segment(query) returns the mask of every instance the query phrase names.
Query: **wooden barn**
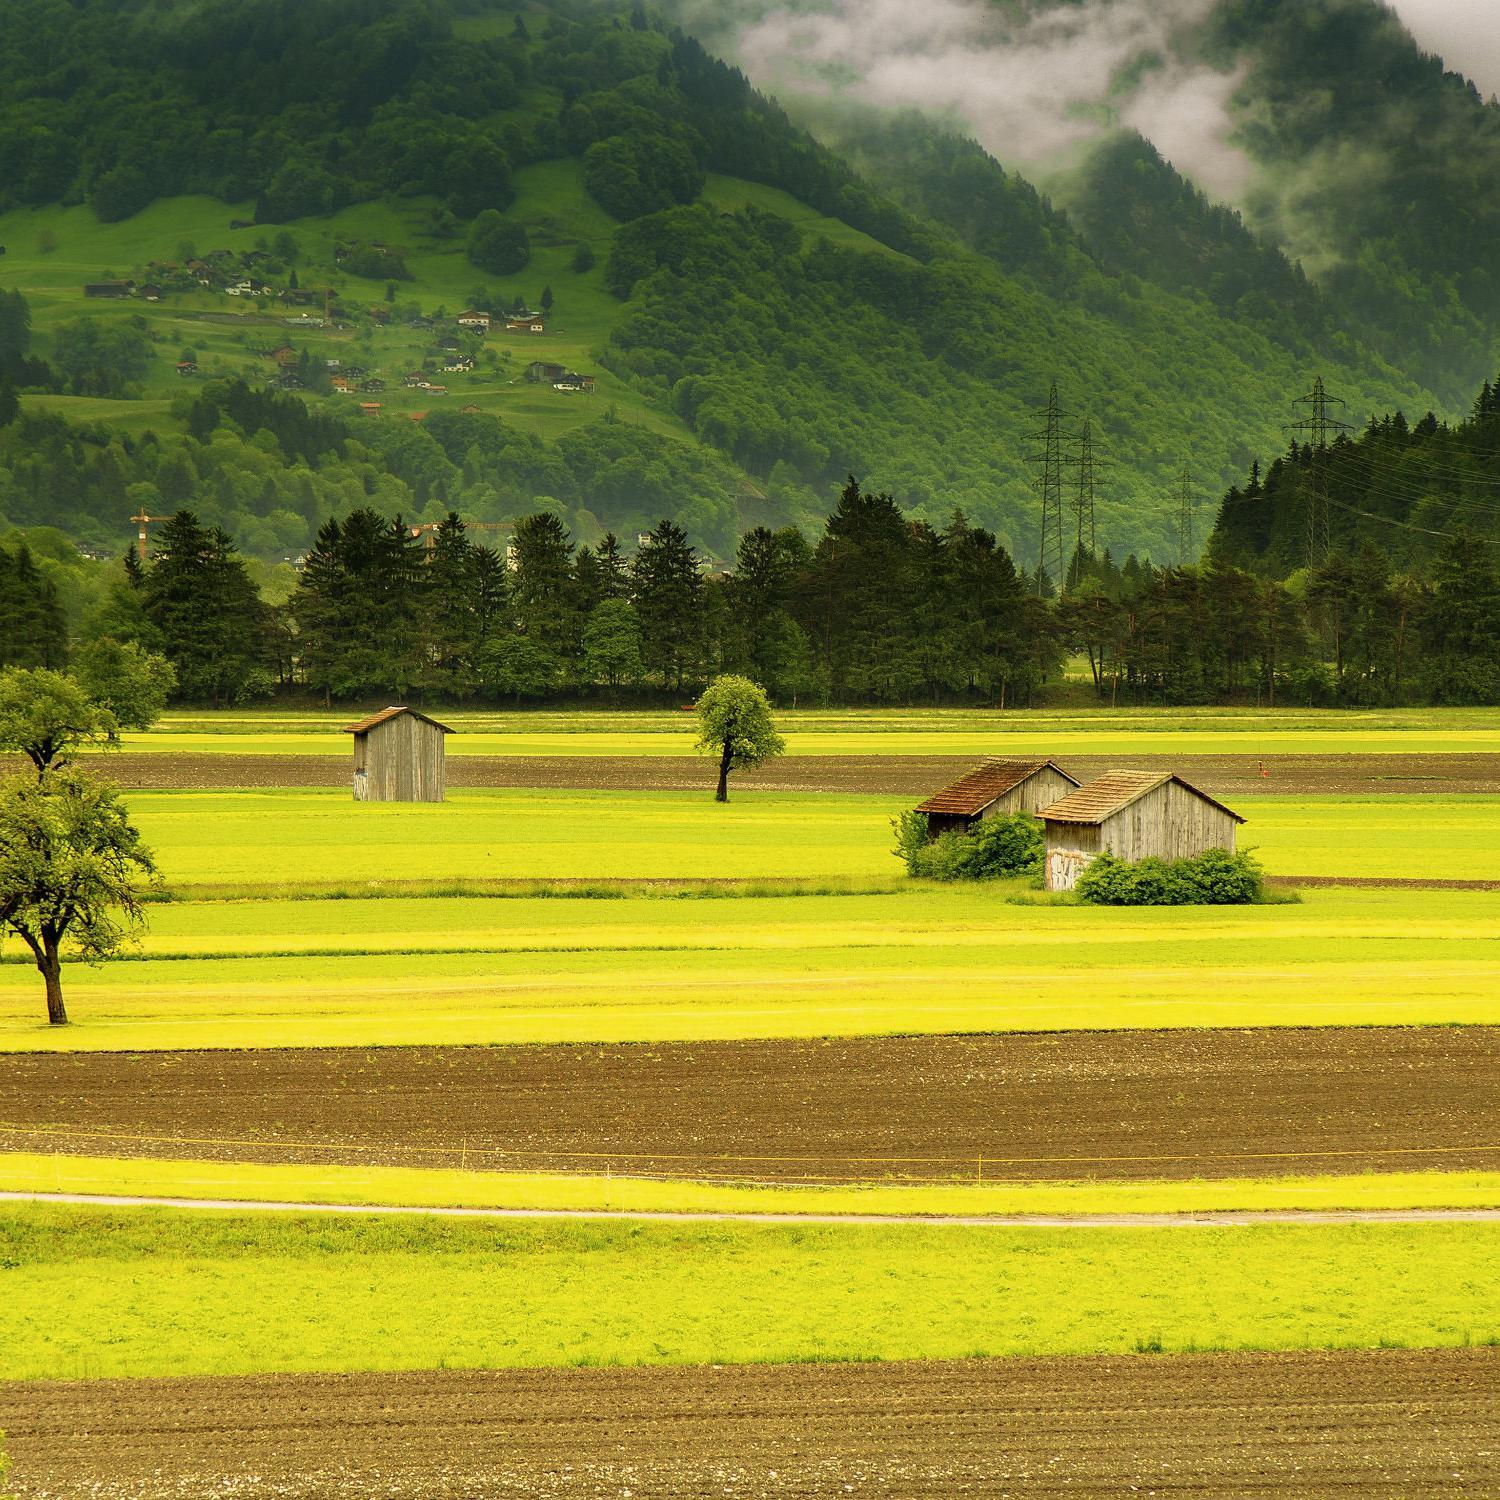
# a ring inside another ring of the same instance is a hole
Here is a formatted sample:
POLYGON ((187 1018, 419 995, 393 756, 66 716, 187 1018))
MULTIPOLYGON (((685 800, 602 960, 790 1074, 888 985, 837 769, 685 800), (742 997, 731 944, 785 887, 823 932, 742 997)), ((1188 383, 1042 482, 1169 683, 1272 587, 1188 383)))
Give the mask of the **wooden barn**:
POLYGON ((1168 859, 1192 857, 1217 847, 1234 852, 1237 827, 1246 819, 1171 773, 1113 770, 1040 811, 1046 833, 1046 887, 1050 890, 1072 890, 1082 870, 1102 851, 1130 861, 1152 856, 1168 859))
POLYGON ((926 800, 916 810, 927 815, 929 835, 935 837, 950 831, 966 831, 982 818, 1000 813, 1024 812, 1037 814, 1079 787, 1081 783, 1050 760, 1012 760, 992 759, 926 800))
POLYGON ((445 794, 445 736, 455 731, 422 713, 403 706, 389 707, 345 729, 354 736, 354 799, 360 801, 442 802, 445 794))

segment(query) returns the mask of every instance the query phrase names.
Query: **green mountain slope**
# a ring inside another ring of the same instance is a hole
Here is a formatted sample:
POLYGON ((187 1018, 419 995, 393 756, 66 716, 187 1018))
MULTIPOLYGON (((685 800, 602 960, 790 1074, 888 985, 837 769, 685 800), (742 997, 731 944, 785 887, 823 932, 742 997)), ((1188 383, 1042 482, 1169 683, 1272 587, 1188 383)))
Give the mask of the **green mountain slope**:
POLYGON ((847 471, 936 521, 960 506, 1029 563, 1036 553, 1031 429, 1053 378, 1073 412, 1090 414, 1110 464, 1100 490, 1101 539, 1117 552, 1174 553, 1174 478, 1186 464, 1207 497, 1278 441, 1292 401, 1319 371, 1360 410, 1426 406, 1434 398, 1351 336, 1265 303, 1148 281, 968 144, 939 151, 919 137, 923 188, 895 198, 793 125, 739 75, 657 19, 609 5, 496 3, 461 12, 446 0, 207 4, 183 18, 163 6, 92 1, 65 9, 30 0, 13 7, 0 53, 1 283, 21 289, 33 316, 30 347, 11 356, 26 418, 0 435, 0 515, 105 543, 155 480, 131 433, 258 446, 231 410, 264 414, 236 398, 193 403, 205 380, 286 378, 272 352, 290 343, 308 402, 348 432, 336 451, 281 456, 240 485, 204 452, 169 487, 265 556, 299 550, 323 515, 372 499, 428 520, 452 506, 491 520, 551 502, 581 534, 645 527, 670 513, 721 556, 747 521, 813 522, 847 471), (493 208, 529 236, 524 266, 487 272, 466 253, 473 216, 493 208), (89 469, 109 443, 79 444, 42 420, 50 412, 123 431, 119 480, 67 482, 69 461, 89 469), (452 318, 467 306, 537 305, 551 290, 544 333, 460 333, 452 318), (83 317, 144 345, 125 380, 90 366, 83 317), (239 297, 199 286, 185 268, 212 253, 272 290, 239 297), (163 299, 85 300, 82 284, 117 277, 164 285, 163 299), (534 359, 595 376, 590 394, 523 378, 534 359), (381 388, 328 393, 330 359, 381 388), (241 48, 237 69, 218 62, 212 39, 241 48), (335 327, 314 327, 323 301, 336 301, 335 327), (294 276, 306 307, 282 302, 294 276), (404 384, 425 365, 428 389, 404 384))

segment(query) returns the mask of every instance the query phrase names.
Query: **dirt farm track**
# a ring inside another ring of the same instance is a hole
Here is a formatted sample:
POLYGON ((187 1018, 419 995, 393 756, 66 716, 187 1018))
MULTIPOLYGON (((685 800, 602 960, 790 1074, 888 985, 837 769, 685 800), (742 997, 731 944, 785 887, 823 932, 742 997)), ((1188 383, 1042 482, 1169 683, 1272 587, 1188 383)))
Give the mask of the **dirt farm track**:
MULTIPOLYGON (((1500 792, 1500 754, 1442 754, 1281 755, 1268 759, 1269 778, 1261 776, 1261 760, 1247 755, 1130 755, 1129 765, 1142 769, 1171 770, 1221 798, 1261 793, 1330 794, 1500 792)), ((453 756, 448 759, 447 776, 451 787, 511 787, 637 790, 702 790, 706 763, 694 756, 453 756)), ((110 775, 125 787, 141 789, 286 787, 347 787, 349 772, 343 755, 217 754, 164 752, 123 752, 109 757, 110 775)), ((758 771, 739 773, 737 787, 779 791, 873 792, 897 796, 924 795, 972 769, 976 757, 933 755, 894 756, 868 755, 785 757, 758 771)), ((1115 767, 1122 757, 1069 756, 1066 764, 1086 779, 1115 767)))
POLYGON ((986 1180, 1166 1179, 1405 1170, 1493 1169, 1500 1165, 1500 1027, 1213 1030, 619 1045, 27 1054, 6 1057, 0 1148, 117 1155, 436 1166, 790 1181, 973 1178, 982 1153, 986 1180))
POLYGON ((503 1496, 637 1497, 641 1500, 851 1495, 936 1500, 967 1496, 1143 1494, 1242 1497, 1500 1494, 1500 1351, 1463 1349, 825 1365, 284 1376, 0 1385, 0 1425, 11 1435, 15 1492, 26 1500, 114 1500, 296 1497, 300 1500, 486 1500, 503 1496))

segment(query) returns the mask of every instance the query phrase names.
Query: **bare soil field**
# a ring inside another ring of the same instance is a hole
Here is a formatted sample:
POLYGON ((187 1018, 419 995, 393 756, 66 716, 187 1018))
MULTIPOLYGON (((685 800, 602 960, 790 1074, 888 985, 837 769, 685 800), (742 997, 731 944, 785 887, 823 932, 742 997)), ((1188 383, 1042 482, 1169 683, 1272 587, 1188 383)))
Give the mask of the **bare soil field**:
POLYGON ((566 1171, 761 1181, 973 1180, 982 1155, 984 1180, 1170 1179, 1494 1168, 1500 1164, 1500 1027, 1156 1031, 627 1045, 20 1054, 4 1058, 0 1149, 84 1154, 566 1171))
MULTIPOLYGON (((1135 768, 1173 770, 1218 797, 1242 797, 1259 793, 1328 794, 1500 792, 1500 755, 1490 754, 1393 754, 1248 756, 1240 755, 1169 756, 1142 754, 1122 758, 1135 768)), ((702 758, 615 756, 455 756, 448 759, 448 782, 453 788, 518 787, 638 790, 699 790, 712 783, 712 770, 702 758)), ((342 756, 123 752, 108 759, 110 775, 131 789, 310 787, 345 787, 351 774, 342 756)), ((757 771, 738 773, 735 786, 743 789, 881 793, 904 796, 925 795, 973 768, 973 756, 788 756, 757 771)), ((1068 756, 1068 768, 1088 779, 1121 763, 1122 756, 1068 756)))
POLYGON ((1462 1350, 1313 1352, 914 1363, 241 1377, 0 1385, 0 1423, 11 1435, 16 1493, 28 1500, 299 1497, 303 1500, 486 1500, 499 1496, 672 1497, 900 1496, 919 1497, 1165 1493, 1204 1497, 1500 1494, 1500 1352, 1462 1350))

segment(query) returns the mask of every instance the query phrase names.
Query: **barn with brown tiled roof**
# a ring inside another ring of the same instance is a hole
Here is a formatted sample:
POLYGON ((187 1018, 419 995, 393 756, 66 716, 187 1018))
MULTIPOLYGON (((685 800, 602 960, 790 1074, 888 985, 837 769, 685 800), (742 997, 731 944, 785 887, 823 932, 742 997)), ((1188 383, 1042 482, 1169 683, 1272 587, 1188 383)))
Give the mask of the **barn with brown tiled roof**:
POLYGON ((1174 774, 1116 769, 1072 792, 1040 812, 1046 831, 1046 885, 1048 890, 1071 890, 1085 867, 1103 852, 1131 861, 1153 856, 1166 859, 1190 858, 1217 847, 1233 853, 1237 828, 1246 819, 1174 774))
POLYGON ((999 813, 1038 812, 1079 787, 1080 782, 1049 759, 991 759, 926 800, 916 809, 927 816, 929 836, 935 837, 948 831, 966 831, 983 818, 999 813))

